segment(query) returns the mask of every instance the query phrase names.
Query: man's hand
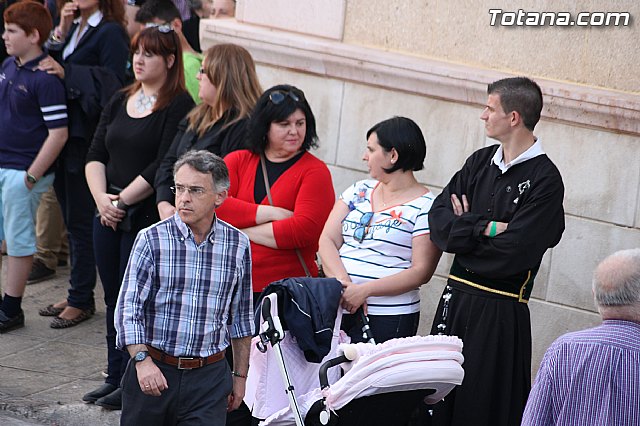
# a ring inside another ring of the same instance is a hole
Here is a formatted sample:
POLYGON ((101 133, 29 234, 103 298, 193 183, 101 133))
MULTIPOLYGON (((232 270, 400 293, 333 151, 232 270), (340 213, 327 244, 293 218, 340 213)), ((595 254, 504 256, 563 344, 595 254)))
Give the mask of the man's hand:
POLYGON ((451 200, 453 211, 456 216, 460 216, 464 213, 469 212, 469 206, 467 198, 464 193, 461 197, 462 202, 455 193, 451 195, 451 200))
POLYGON ((490 221, 485 228, 483 234, 484 236, 488 237, 492 238, 506 231, 507 227, 508 227, 508 223, 495 221, 490 221), (492 223, 496 223, 495 233, 496 234, 491 237, 490 234, 492 225, 493 227, 492 223))
POLYGON ((160 396, 162 391, 168 388, 168 384, 163 374, 150 357, 147 357, 146 359, 135 364, 139 386, 143 393, 152 396, 160 396))
MULTIPOLYGON (((465 194, 461 195, 461 201, 456 194, 451 194, 451 200, 453 212, 456 216, 460 216, 464 213, 469 212, 469 204, 467 198, 465 194)), ((485 228, 483 234, 484 236, 492 238, 502 233, 507 230, 508 224, 507 222, 490 221, 485 228), (491 229, 493 225, 491 224, 495 222, 495 235, 490 236, 491 229)))
POLYGON ((232 393, 228 397, 228 401, 227 412, 229 412, 237 409, 241 404, 245 394, 246 382, 246 378, 233 376, 233 386, 232 393))

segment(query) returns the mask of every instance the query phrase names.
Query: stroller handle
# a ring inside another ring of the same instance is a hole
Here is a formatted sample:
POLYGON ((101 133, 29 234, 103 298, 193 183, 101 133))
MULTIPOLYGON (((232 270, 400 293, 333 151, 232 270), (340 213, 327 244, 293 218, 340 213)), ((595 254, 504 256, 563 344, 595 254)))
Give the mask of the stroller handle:
MULTIPOLYGON (((271 313, 272 302, 271 297, 277 297, 275 294, 264 298, 262 302, 261 313, 264 322, 261 328, 261 333, 259 334, 260 340, 256 345, 260 352, 265 353, 267 349, 267 344, 271 344, 272 348, 274 346, 284 338, 284 332, 282 331, 282 327, 278 317, 274 318, 271 313)), ((277 304, 277 298, 276 299, 275 298, 277 304)))
POLYGON ((319 373, 320 388, 323 390, 329 386, 328 373, 328 369, 341 364, 350 360, 347 356, 343 354, 343 355, 337 357, 326 361, 320 366, 319 373))

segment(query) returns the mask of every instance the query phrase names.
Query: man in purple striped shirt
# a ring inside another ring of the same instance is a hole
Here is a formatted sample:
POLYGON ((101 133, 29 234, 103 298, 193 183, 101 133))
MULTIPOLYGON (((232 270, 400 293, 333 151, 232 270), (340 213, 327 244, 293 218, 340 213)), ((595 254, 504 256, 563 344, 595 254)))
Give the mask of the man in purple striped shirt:
POLYGON ((591 329, 566 334, 557 339, 546 352, 527 403, 522 424, 527 426, 542 425, 561 425, 618 426, 640 425, 640 249, 618 251, 605 259, 594 272, 593 289, 596 304, 603 321, 602 325, 591 329))
POLYGON ((250 243, 248 237, 237 229, 216 218, 215 211, 226 198, 229 185, 228 171, 223 160, 207 151, 189 151, 176 162, 174 169, 176 215, 139 232, 126 269, 115 315, 118 347, 127 350, 132 358, 127 367, 122 382, 122 425, 171 425, 180 424, 221 426, 225 424, 226 412, 237 408, 244 397, 250 341, 253 334, 250 243), (231 372, 223 354, 230 343, 233 351, 234 365, 231 372))

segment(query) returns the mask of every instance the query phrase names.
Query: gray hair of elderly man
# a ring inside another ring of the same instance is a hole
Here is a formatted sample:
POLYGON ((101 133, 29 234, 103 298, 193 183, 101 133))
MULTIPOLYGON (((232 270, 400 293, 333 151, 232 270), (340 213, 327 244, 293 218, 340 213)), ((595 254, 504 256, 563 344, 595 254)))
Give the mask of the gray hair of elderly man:
POLYGON ((631 315, 633 320, 640 320, 640 248, 617 251, 604 259, 595 270, 593 278, 593 288, 594 298, 601 314, 607 313, 621 312, 626 316, 631 315))
POLYGON ((184 165, 188 165, 200 173, 211 174, 213 181, 214 190, 219 193, 228 190, 230 186, 229 174, 227 166, 222 158, 206 150, 194 150, 185 152, 176 162, 173 169, 174 178, 179 169, 184 165))

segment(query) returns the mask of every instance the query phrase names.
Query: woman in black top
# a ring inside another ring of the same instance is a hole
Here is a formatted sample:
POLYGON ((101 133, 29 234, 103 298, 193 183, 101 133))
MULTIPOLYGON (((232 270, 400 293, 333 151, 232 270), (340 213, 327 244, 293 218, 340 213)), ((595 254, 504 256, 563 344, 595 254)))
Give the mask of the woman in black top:
POLYGON ((209 48, 205 53, 203 64, 198 76, 199 84, 199 95, 202 100, 180 124, 175 138, 161 164, 156 175, 155 183, 157 207, 162 220, 175 213, 174 196, 170 189, 173 184, 173 166, 178 158, 188 150, 205 149, 222 157, 233 151, 243 148, 247 118, 254 106, 262 91, 258 79, 252 57, 246 49, 232 44, 220 44, 209 48))
POLYGON ((119 409, 121 405, 120 380, 129 359, 127 352, 115 349, 114 311, 124 272, 134 240, 139 230, 159 220, 154 200, 152 184, 159 164, 174 138, 179 121, 190 111, 194 104, 185 88, 180 40, 169 25, 145 29, 136 35, 132 41, 133 65, 136 81, 113 97, 104 109, 87 157, 85 172, 97 209, 93 232, 95 257, 105 294, 108 350, 108 376, 104 385, 82 397, 85 402, 93 402, 106 408, 119 409))

